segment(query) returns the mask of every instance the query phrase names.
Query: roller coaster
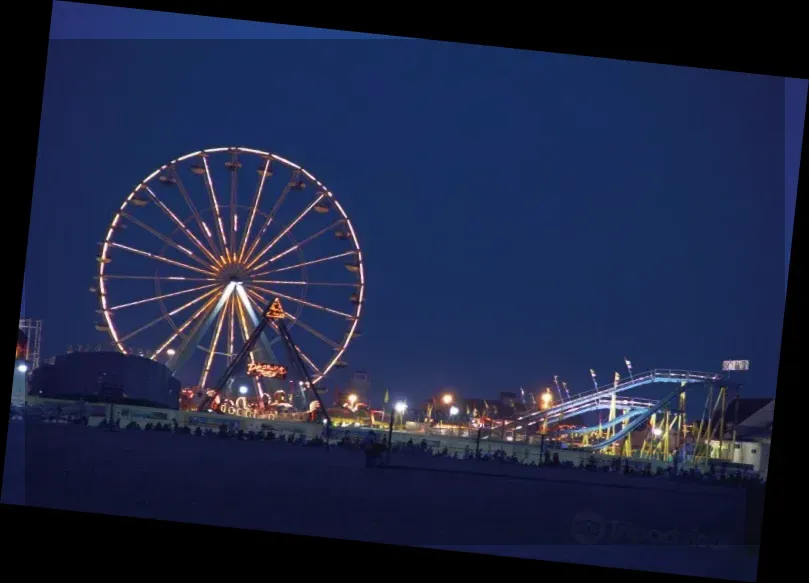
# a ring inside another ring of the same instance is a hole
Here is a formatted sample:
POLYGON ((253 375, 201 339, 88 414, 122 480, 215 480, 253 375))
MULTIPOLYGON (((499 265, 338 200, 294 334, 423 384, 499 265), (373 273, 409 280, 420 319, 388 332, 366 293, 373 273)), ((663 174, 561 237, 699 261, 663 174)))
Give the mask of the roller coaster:
POLYGON ((656 414, 667 408, 679 397, 683 399, 686 391, 691 387, 697 385, 713 387, 725 379, 721 374, 671 369, 653 369, 604 386, 580 393, 553 406, 526 414, 495 428, 491 428, 485 439, 512 434, 517 441, 518 432, 522 432, 527 436, 537 432, 554 437, 563 433, 568 436, 585 435, 585 449, 593 451, 602 450, 618 443, 646 423, 654 419, 656 414), (591 411, 610 410, 610 418, 596 426, 574 429, 552 430, 563 421, 591 411), (659 401, 630 397, 623 393, 640 387, 659 383, 678 383, 679 387, 659 401), (586 436, 596 433, 602 438, 596 443, 590 445, 586 436), (620 424, 620 430, 614 430, 620 424))

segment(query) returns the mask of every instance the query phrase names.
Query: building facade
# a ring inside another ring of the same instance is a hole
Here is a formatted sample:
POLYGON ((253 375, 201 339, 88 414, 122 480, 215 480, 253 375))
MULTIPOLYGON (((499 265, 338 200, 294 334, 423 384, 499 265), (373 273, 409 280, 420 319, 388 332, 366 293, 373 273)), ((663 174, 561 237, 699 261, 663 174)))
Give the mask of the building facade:
POLYGON ((104 352, 75 352, 55 357, 53 364, 44 364, 32 372, 30 378, 30 393, 41 397, 81 399, 91 397, 100 400, 117 401, 123 399, 137 400, 158 407, 177 409, 179 405, 180 381, 176 379, 165 365, 147 358, 108 351, 104 352))

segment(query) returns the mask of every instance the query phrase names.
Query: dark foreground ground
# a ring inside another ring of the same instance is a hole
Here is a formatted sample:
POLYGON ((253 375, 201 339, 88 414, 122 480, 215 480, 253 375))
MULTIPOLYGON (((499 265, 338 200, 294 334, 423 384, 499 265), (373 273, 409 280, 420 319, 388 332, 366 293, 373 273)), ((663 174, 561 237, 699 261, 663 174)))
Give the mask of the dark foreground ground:
MULTIPOLYGON (((54 508, 380 542, 483 552, 487 553, 754 581, 758 554, 745 537, 750 499, 743 489, 673 484, 665 480, 596 474, 571 470, 535 469, 529 473, 500 477, 476 474, 477 468, 455 460, 392 460, 408 467, 367 470, 361 453, 277 443, 226 440, 155 432, 112 432, 80 426, 11 421, 2 492, 3 502, 54 508), (212 491, 222 503, 210 504, 212 491), (277 503, 259 503, 259 498, 277 503)), ((485 473, 498 473, 496 465, 488 465, 485 473)))

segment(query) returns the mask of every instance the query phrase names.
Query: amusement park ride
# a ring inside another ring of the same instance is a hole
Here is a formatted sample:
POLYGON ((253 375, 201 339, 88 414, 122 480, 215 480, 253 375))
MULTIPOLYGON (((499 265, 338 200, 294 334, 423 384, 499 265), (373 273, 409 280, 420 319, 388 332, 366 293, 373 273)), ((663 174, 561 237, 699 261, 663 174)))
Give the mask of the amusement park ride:
MULTIPOLYGON (((718 438, 720 452, 727 435, 726 427, 735 422, 725 419, 729 388, 735 388, 734 400, 738 410, 740 383, 730 381, 729 375, 666 369, 654 369, 622 380, 617 372, 612 385, 599 387, 561 399, 558 404, 542 408, 490 429, 484 439, 503 439, 508 435, 511 441, 527 440, 536 434, 553 439, 570 442, 580 437, 579 446, 590 451, 633 456, 631 435, 646 425, 646 434, 638 455, 642 458, 670 458, 675 444, 683 462, 707 458, 710 454, 710 442, 718 438), (690 427, 686 423, 686 393, 695 386, 707 386, 708 392, 701 422, 690 427), (639 387, 658 383, 676 383, 681 385, 659 401, 630 397, 624 393, 639 387), (562 427, 561 422, 590 412, 609 410, 608 419, 593 426, 577 428, 562 427)), ((735 428, 729 441, 736 442, 735 428)))
POLYGON ((217 395, 228 389, 234 374, 246 372, 255 388, 249 398, 259 401, 266 394, 264 384, 280 389, 287 373, 272 351, 280 343, 286 350, 290 365, 300 378, 300 384, 319 397, 314 388, 332 369, 345 367, 344 354, 350 342, 359 335, 358 325, 365 294, 365 274, 360 246, 352 222, 330 190, 305 168, 273 153, 240 147, 223 147, 189 153, 159 167, 138 184, 115 213, 101 245, 96 281, 90 289, 99 299, 97 330, 108 333, 114 346, 124 354, 143 353, 131 345, 154 347, 144 353, 152 359, 164 362, 175 375, 200 379, 192 384, 202 393, 217 395), (239 187, 247 173, 257 177, 250 205, 239 202, 239 187), (279 178, 284 187, 276 197, 265 193, 279 178), (223 183, 229 184, 229 200, 216 191, 223 183), (218 384, 210 386, 211 374, 223 370, 218 384), (145 315, 143 310, 159 307, 159 317, 145 315), (289 330, 296 327, 301 332, 294 342, 289 330), (178 315, 196 307, 183 321, 178 315), (245 344, 238 351, 238 333, 245 344), (293 235, 293 229, 304 233, 300 239, 293 235), (280 299, 293 310, 283 311, 280 299), (192 299, 179 305, 184 294, 192 299), (284 317, 273 317, 276 308, 284 317), (185 218, 177 208, 186 208, 185 218))
MULTIPOLYGON (((280 394, 288 372, 272 351, 277 344, 284 347, 290 368, 297 374, 305 408, 315 405, 328 423, 328 413, 321 400, 319 383, 332 369, 346 367, 343 356, 351 341, 359 335, 358 325, 365 298, 365 274, 362 253, 353 224, 331 191, 306 169, 276 154, 242 147, 224 147, 198 151, 176 158, 153 171, 135 187, 116 211, 102 241, 96 281, 89 290, 97 295, 100 306, 96 329, 109 334, 113 347, 125 354, 140 354, 165 363, 174 375, 194 378, 192 394, 200 394, 202 412, 215 407, 215 401, 230 390, 236 375, 245 375, 255 390, 240 385, 239 394, 260 404, 266 396, 280 394), (238 187, 245 175, 258 176, 249 205, 240 200, 238 187), (276 197, 264 193, 278 180, 283 187, 276 197), (220 198, 216 185, 229 184, 229 199, 220 198), (158 307, 160 315, 150 317, 141 310, 158 307), (222 370, 217 384, 208 384, 212 374, 222 370), (293 341, 290 330, 296 327, 300 332, 293 341), (179 314, 195 310, 182 321, 179 314), (237 351, 237 335, 244 343, 237 351), (293 230, 305 232, 300 239, 293 230)), ((708 385, 709 403, 716 388, 724 416, 729 383, 725 375, 676 370, 656 370, 634 375, 630 361, 625 361, 629 376, 622 379, 617 372, 612 385, 599 387, 592 370, 594 390, 571 395, 566 384, 555 377, 556 404, 549 389, 529 413, 490 429, 484 439, 548 437, 552 439, 580 439, 581 446, 592 451, 621 451, 630 454, 632 432, 647 424, 649 439, 640 449, 644 455, 669 450, 670 440, 696 443, 693 456, 699 455, 699 439, 709 438, 717 428, 712 417, 700 425, 695 437, 688 434, 685 416, 685 395, 691 386, 708 385), (631 397, 626 392, 655 382, 680 385, 660 402, 631 397), (561 422, 588 412, 609 410, 608 421, 586 428, 566 428, 561 422)), ((724 427, 719 428, 720 440, 724 438, 724 427)))
POLYGON ((307 370, 299 350, 295 344, 284 321, 286 316, 279 299, 275 298, 264 310, 258 325, 254 328, 253 332, 236 357, 230 364, 213 390, 207 393, 199 408, 202 411, 210 411, 209 407, 223 391, 233 379, 234 374, 246 365, 249 373, 258 376, 273 378, 279 375, 286 376, 286 368, 280 365, 272 365, 253 363, 247 364, 248 357, 258 341, 267 325, 272 326, 279 334, 285 346, 290 361, 301 378, 305 380, 304 385, 317 403, 319 412, 323 417, 328 427, 330 423, 328 412, 307 370))

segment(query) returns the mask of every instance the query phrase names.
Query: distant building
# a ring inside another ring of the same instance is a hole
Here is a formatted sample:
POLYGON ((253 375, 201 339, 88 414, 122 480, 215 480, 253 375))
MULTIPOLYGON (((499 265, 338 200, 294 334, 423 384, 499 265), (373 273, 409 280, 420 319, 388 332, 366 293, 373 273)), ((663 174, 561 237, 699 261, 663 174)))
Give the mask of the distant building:
MULTIPOLYGON (((775 399, 764 398, 731 399, 725 410, 725 429, 722 440, 717 439, 711 440, 712 455, 736 463, 750 465, 763 476, 766 477, 769 460, 774 413, 775 399)), ((717 412, 711 424, 718 428, 722 417, 721 412, 717 412)))
POLYGON ((30 378, 30 393, 42 397, 73 399, 89 399, 113 402, 124 400, 135 401, 145 405, 178 409, 181 384, 164 364, 145 358, 109 351, 105 352, 76 352, 56 357, 53 364, 44 364, 32 372, 30 378))

